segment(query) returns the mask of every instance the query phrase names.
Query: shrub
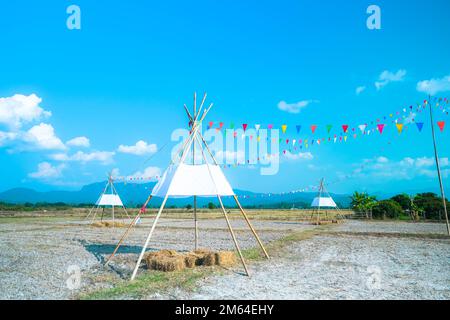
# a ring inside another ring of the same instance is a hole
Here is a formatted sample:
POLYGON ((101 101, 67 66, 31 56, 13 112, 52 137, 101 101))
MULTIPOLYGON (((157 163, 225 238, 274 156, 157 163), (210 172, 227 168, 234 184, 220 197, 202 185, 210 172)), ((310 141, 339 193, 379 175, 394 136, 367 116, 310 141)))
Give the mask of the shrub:
MULTIPOLYGON (((414 199, 414 203, 423 213, 426 219, 437 219, 444 218, 443 211, 443 206, 442 199, 434 193, 422 193, 416 195, 414 199)), ((448 200, 447 202, 447 207, 449 207, 448 200)))
POLYGON ((404 213, 401 206, 396 202, 392 200, 384 200, 377 202, 377 204, 373 207, 372 212, 373 218, 380 218, 384 219, 387 218, 391 218, 395 219, 400 217, 404 213))

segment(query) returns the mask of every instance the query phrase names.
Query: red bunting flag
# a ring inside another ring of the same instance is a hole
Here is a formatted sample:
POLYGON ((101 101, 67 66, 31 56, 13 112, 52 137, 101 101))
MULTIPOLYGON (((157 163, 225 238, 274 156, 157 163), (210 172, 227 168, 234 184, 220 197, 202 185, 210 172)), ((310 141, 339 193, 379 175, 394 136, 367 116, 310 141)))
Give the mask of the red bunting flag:
POLYGON ((343 131, 345 133, 347 133, 348 129, 349 126, 347 125, 342 125, 343 131))
POLYGON ((438 121, 437 123, 439 127, 441 132, 443 132, 445 126, 445 122, 443 121, 438 121))
POLYGON ((317 127, 317 125, 311 125, 311 129, 312 133, 314 133, 317 127))
POLYGON ((378 130, 380 133, 381 135, 383 131, 385 125, 383 124, 378 124, 377 126, 378 130))
POLYGON ((245 133, 246 130, 248 125, 246 124, 242 124, 242 126, 245 133))
POLYGON ((208 129, 212 128, 213 124, 212 120, 210 123, 209 121, 208 129))

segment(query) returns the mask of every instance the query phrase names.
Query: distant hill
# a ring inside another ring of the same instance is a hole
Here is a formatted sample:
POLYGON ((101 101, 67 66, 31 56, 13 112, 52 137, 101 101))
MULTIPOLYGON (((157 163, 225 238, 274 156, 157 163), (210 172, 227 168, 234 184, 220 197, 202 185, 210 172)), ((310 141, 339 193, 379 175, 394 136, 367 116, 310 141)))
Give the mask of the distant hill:
MULTIPOLYGON (((0 193, 0 202, 5 202, 17 204, 42 202, 53 203, 61 202, 74 205, 95 203, 105 186, 106 182, 99 182, 83 186, 80 190, 74 191, 51 191, 41 192, 26 188, 15 188, 0 193)), ((239 200, 243 206, 248 207, 279 208, 307 208, 317 193, 309 193, 277 194, 253 193, 253 192, 235 189, 236 194, 239 196, 239 200)), ((130 184, 116 183, 115 186, 119 194, 126 206, 130 207, 134 207, 144 203, 154 186, 155 182, 139 184, 130 184)), ((340 207, 348 207, 350 200, 349 195, 331 194, 335 201, 340 207)), ((169 199, 167 206, 175 206, 180 207, 188 204, 192 204, 192 197, 188 198, 169 199)), ((205 206, 210 202, 218 204, 217 198, 198 198, 198 206, 201 207, 205 206)), ((234 198, 224 197, 223 200, 225 206, 235 206, 234 198)), ((155 198, 150 203, 151 207, 159 206, 163 200, 159 198, 155 198)))

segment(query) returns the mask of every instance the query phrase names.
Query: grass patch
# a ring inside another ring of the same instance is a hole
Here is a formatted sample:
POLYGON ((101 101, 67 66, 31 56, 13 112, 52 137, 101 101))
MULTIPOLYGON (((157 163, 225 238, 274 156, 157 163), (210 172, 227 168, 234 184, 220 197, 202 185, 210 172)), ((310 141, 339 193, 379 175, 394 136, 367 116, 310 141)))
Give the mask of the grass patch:
MULTIPOLYGON (((321 234, 330 230, 330 229, 336 225, 322 225, 324 226, 319 226, 313 229, 304 230, 291 233, 288 235, 279 239, 273 241, 265 245, 266 250, 270 256, 279 256, 284 250, 288 246, 296 242, 309 239, 317 235, 321 234)), ((265 259, 265 257, 262 251, 259 246, 253 248, 247 249, 242 251, 243 255, 246 260, 253 261, 257 261, 265 259)))
POLYGON ((84 300, 107 300, 120 298, 135 299, 140 299, 155 293, 168 290, 168 289, 178 287, 185 290, 193 290, 197 281, 214 272, 215 268, 207 267, 209 268, 201 268, 187 269, 180 271, 172 272, 150 271, 146 271, 140 275, 133 281, 125 280, 115 283, 113 288, 103 289, 83 294, 77 298, 84 300))

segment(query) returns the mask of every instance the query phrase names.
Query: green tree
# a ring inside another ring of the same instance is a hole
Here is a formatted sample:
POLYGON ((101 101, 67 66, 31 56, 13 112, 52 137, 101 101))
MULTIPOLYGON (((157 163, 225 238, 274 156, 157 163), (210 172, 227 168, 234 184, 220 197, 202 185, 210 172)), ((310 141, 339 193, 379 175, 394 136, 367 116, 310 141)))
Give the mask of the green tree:
POLYGON ((403 210, 410 210, 411 208, 411 198, 406 194, 399 194, 395 196, 390 199, 396 202, 401 206, 403 210))
POLYGON ((192 209, 192 205, 191 204, 187 204, 186 207, 187 210, 191 210, 192 209))
POLYGON ((211 202, 209 202, 208 205, 208 209, 210 209, 211 210, 216 208, 215 204, 211 202))
POLYGON ((355 191, 351 198, 351 206, 353 210, 364 213, 366 216, 366 218, 372 217, 372 208, 376 205, 377 201, 375 196, 370 196, 366 193, 362 193, 355 191))
POLYGON ((373 209, 372 208, 373 217, 377 218, 381 218, 383 219, 388 218, 395 219, 400 217, 404 212, 401 206, 396 202, 392 200, 383 200, 378 202, 377 202, 373 209))
MULTIPOLYGON (((419 210, 420 209, 425 219, 444 219, 443 212, 443 206, 442 199, 434 193, 427 192, 429 193, 420 193, 415 196, 413 201, 419 210)), ((449 206, 448 200, 446 198, 447 206, 448 208, 449 206)))

